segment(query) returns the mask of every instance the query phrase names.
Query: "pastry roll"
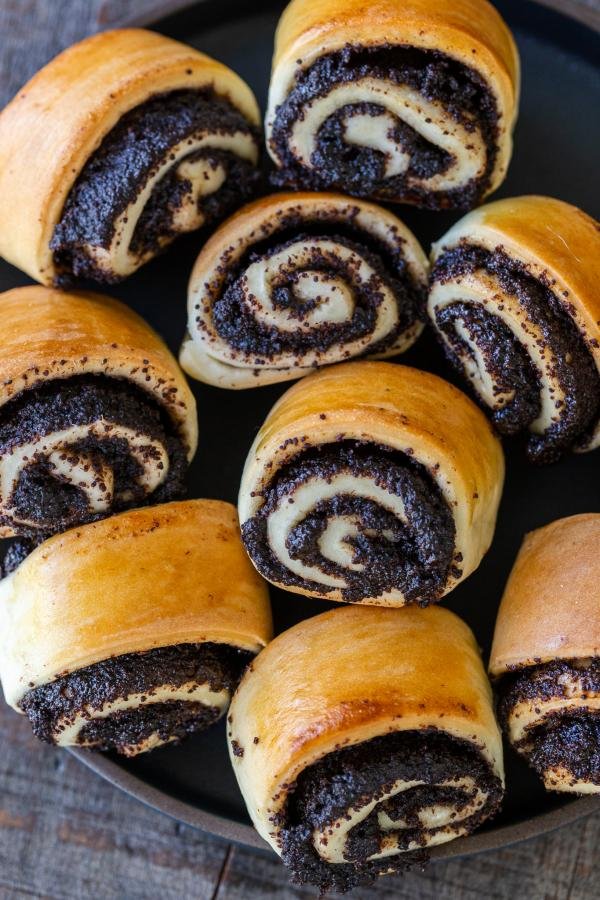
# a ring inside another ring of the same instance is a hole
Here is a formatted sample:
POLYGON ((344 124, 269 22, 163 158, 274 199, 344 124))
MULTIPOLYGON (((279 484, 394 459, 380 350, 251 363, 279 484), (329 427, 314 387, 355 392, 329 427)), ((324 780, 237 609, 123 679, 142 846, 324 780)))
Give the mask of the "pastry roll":
POLYGON ((115 750, 129 757, 180 739, 213 723, 223 714, 245 666, 271 637, 271 617, 266 587, 248 561, 241 544, 234 506, 218 501, 192 500, 133 510, 65 532, 42 543, 12 574, 0 582, 0 675, 6 701, 17 711, 27 715, 37 737, 52 744, 115 750))
POLYGON ((172 499, 182 494, 187 466, 196 449, 197 431, 195 400, 176 361, 156 333, 130 309, 113 299, 92 293, 67 293, 40 286, 28 286, 0 294, 0 538, 21 535, 36 539, 126 507, 172 499))
POLYGON ((510 576, 498 614, 490 660, 490 674, 496 679, 501 723, 512 746, 535 770, 549 791, 600 795, 600 514, 583 514, 559 520, 528 535, 522 546, 510 576))
POLYGON ((293 385, 277 402, 260 429, 246 461, 239 496, 239 511, 244 543, 257 569, 271 582, 290 591, 331 600, 397 606, 412 603, 425 605, 441 598, 476 569, 491 542, 504 478, 504 461, 501 447, 482 413, 460 391, 434 375, 386 362, 355 362, 328 368, 293 385))
POLYGON ((0 115, 0 255, 42 283, 64 285, 82 277, 108 283, 125 278, 179 236, 221 216, 253 193, 257 179, 259 111, 249 87, 230 69, 192 48, 141 28, 101 32, 67 49, 36 74, 0 115))
POLYGON ((501 739, 494 715, 491 691, 472 632, 457 616, 442 607, 390 609, 347 607, 310 618, 277 637, 248 669, 232 701, 228 722, 230 753, 235 773, 255 828, 288 865, 294 882, 315 884, 322 891, 345 891, 426 860, 429 849, 471 832, 497 811, 503 794, 504 776, 501 739))
POLYGON ((427 311, 451 364, 467 379, 482 405, 487 407, 497 428, 505 434, 528 433, 527 454, 535 462, 551 462, 568 450, 592 450, 600 443, 600 226, 580 210, 561 201, 545 197, 527 196, 494 202, 465 216, 432 248, 433 269, 427 311))
POLYGON ((237 213, 216 232, 201 251, 189 280, 188 335, 181 350, 182 367, 199 380, 227 388, 242 388, 297 378, 319 366, 361 355, 389 356, 405 351, 420 335, 427 288, 428 261, 415 237, 397 217, 382 208, 339 195, 302 193, 273 195, 257 201, 237 213))
POLYGON ((334 188, 358 195, 431 208, 470 208, 499 186, 505 176, 512 150, 512 133, 517 113, 519 89, 519 59, 512 35, 495 8, 485 0, 405 0, 372 0, 293 0, 283 13, 277 31, 266 124, 268 150, 279 170, 275 183, 307 188, 334 188))

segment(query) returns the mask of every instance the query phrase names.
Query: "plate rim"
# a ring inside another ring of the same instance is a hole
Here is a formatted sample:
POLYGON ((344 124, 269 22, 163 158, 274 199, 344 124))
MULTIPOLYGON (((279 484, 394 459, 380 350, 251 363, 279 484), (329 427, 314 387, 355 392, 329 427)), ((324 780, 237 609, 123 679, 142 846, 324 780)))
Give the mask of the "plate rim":
MULTIPOLYGON (((85 766, 128 795, 182 823, 224 839, 274 855, 274 851, 258 833, 253 826, 198 807, 165 792, 127 770, 111 758, 82 748, 68 747, 68 751, 85 766)), ((543 835, 588 816, 600 810, 597 796, 588 796, 567 801, 560 807, 518 822, 471 834, 435 848, 431 852, 432 859, 447 859, 470 856, 491 850, 500 849, 534 837, 543 835), (540 826, 532 829, 532 823, 540 826)))
MULTIPOLYGON (((194 6, 210 2, 210 0, 157 0, 144 12, 116 18, 107 23, 103 23, 102 28, 110 28, 145 27, 152 24, 180 13, 194 6)), ((570 19, 595 32, 600 32, 600 9, 591 6, 585 5, 579 0, 527 0, 527 2, 534 3, 570 19)))
MULTIPOLYGON (((129 771, 110 757, 81 748, 69 747, 68 752, 89 769, 118 789, 142 803, 182 823, 214 836, 274 857, 276 853, 251 824, 243 823, 195 805, 169 794, 129 771)), ((510 824, 471 834, 435 848, 431 852, 432 860, 463 858, 494 850, 499 850, 531 838, 539 837, 582 819, 600 810, 597 796, 571 798, 555 809, 510 824)), ((162 21, 197 6, 203 5, 208 0, 158 0, 155 4, 143 13, 118 18, 102 25, 104 29, 156 26, 162 21)), ((528 0, 575 22, 594 33, 600 33, 600 12, 592 7, 584 7, 576 0, 528 0)))

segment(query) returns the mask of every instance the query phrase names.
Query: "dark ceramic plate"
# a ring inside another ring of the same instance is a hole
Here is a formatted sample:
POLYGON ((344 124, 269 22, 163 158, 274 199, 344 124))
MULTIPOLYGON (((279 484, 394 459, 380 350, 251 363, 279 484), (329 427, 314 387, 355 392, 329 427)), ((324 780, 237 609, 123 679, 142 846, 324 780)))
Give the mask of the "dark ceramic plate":
MULTIPOLYGON (((515 143, 516 151, 507 180, 496 196, 536 193, 555 195, 600 216, 597 169, 600 140, 600 79, 593 63, 599 58, 600 42, 593 31, 549 9, 523 0, 496 3, 515 32, 523 63, 522 105, 515 143)), ((446 599, 446 604, 468 621, 487 655, 497 607, 508 572, 524 534, 558 517, 600 510, 599 453, 569 458, 552 467, 533 469, 525 461, 520 444, 506 442, 508 476, 493 547, 478 570, 446 599)), ((129 761, 75 750, 78 758, 115 785, 176 818, 229 839, 262 848, 267 847, 251 827, 228 760, 222 723, 178 747, 166 749, 129 761)), ((203 3, 163 2, 156 15, 136 21, 194 45, 228 64, 250 83, 265 108, 274 30, 284 3, 237 0, 209 0, 203 3)), ((241 392, 227 392, 194 383, 200 421, 200 447, 190 473, 190 496, 219 498, 235 502, 242 467, 250 443, 272 404, 289 385, 279 385, 241 392)), ((507 748, 506 757, 508 791, 502 814, 476 835, 447 844, 433 852, 435 856, 452 857, 498 847, 566 824, 599 808, 595 799, 566 799, 546 793, 528 769, 507 748)), ((176 353, 186 325, 186 281, 202 239, 192 235, 111 292, 130 304, 155 326, 176 353)), ((277 631, 333 605, 273 589, 272 596, 277 631)), ((425 246, 445 232, 457 215, 422 212, 406 208, 398 211, 425 246)), ((401 361, 453 378, 433 340, 427 334, 401 361)), ((25 284, 27 279, 17 270, 0 261, 0 290, 25 284)))

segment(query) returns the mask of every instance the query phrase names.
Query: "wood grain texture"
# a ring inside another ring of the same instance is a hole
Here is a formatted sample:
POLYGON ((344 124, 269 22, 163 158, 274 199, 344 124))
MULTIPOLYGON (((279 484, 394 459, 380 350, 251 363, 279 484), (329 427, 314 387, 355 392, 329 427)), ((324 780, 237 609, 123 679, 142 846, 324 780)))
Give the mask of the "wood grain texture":
POLYGON ((0 731, 2 746, 0 757, 0 895, 17 896, 21 893, 54 898, 148 898, 212 897, 228 850, 225 844, 159 814, 115 790, 88 771, 68 753, 34 742, 27 721, 2 705, 0 712, 0 731))
MULTIPOLYGON (((0 705, 0 898, 42 897, 78 900, 92 898, 223 900, 290 900, 317 896, 313 890, 290 887, 283 867, 274 859, 220 841, 160 815, 112 788, 63 752, 36 743, 25 721, 0 705)), ((484 897, 508 900, 591 900, 600 894, 597 848, 600 844, 600 814, 574 826, 499 852, 434 864, 427 870, 380 883, 375 889, 354 892, 362 900, 477 900, 484 897)), ((6 102, 26 79, 60 49, 97 28, 109 26, 125 14, 140 14, 156 6, 156 0, 0 0, 0 103, 6 102)), ((567 0, 591 21, 600 21, 600 0, 567 0)))

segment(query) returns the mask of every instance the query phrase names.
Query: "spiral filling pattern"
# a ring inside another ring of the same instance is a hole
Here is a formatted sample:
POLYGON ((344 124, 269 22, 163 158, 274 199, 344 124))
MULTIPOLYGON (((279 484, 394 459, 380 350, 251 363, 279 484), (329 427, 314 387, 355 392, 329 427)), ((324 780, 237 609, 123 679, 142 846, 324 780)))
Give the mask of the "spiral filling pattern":
POLYGON ((600 374, 583 335, 565 307, 564 297, 559 297, 551 280, 537 277, 500 247, 490 251, 464 241, 457 246, 442 252, 432 270, 428 312, 451 364, 465 375, 482 405, 490 410, 495 426, 506 435, 529 430, 527 452, 531 459, 540 462, 551 462, 569 449, 591 449, 600 442, 600 374))
POLYGON ((543 780, 547 789, 579 793, 600 793, 600 659, 596 658, 561 660, 530 667, 504 676, 499 685, 499 716, 512 744, 543 780))
POLYGON ((216 721, 227 709, 232 694, 252 654, 224 644, 205 643, 179 645, 119 656, 91 665, 30 690, 21 701, 21 707, 30 720, 34 733, 43 741, 61 746, 79 746, 100 750, 114 750, 126 756, 133 756, 167 743, 174 743, 216 721))
POLYGON ((182 495, 187 462, 183 444, 157 405, 140 390, 124 382, 96 376, 81 376, 65 380, 51 381, 22 393, 0 410, 0 523, 9 527, 14 533, 37 539, 131 506, 141 505, 151 498, 155 503, 182 495))
POLYGON ((427 261, 413 235, 392 215, 368 204, 356 204, 344 197, 313 194, 296 199, 294 195, 275 196, 258 202, 239 215, 249 220, 243 228, 234 217, 213 237, 211 251, 200 255, 190 283, 188 336, 182 348, 181 363, 192 376, 227 387, 246 387, 298 377, 320 366, 363 355, 384 356, 405 351, 421 332, 426 293, 427 261))
POLYGON ((275 177, 276 183, 309 186, 315 189, 332 186, 350 193, 394 201, 401 200, 432 208, 469 208, 486 193, 496 161, 499 115, 494 95, 477 71, 437 51, 390 45, 370 47, 348 46, 339 51, 323 55, 299 74, 285 100, 275 108, 270 125, 270 148, 281 168, 275 177))
POLYGON ((341 235, 321 236, 301 235, 272 247, 261 257, 253 258, 243 272, 215 303, 213 314, 217 334, 235 348, 248 364, 255 367, 266 360, 282 368, 300 365, 307 368, 333 361, 339 357, 340 351, 353 356, 369 351, 381 353, 397 340, 399 332, 413 322, 416 314, 413 298, 399 280, 383 273, 381 263, 368 251, 341 235), (405 307, 397 297, 407 301, 405 307))
POLYGON ((68 285, 73 278, 89 278, 108 283, 118 281, 134 271, 178 236, 224 216, 233 207, 251 196, 257 184, 258 139, 254 129, 232 105, 209 90, 187 89, 156 95, 124 115, 89 159, 70 192, 50 244, 59 273, 57 284, 68 285))
POLYGON ((454 555, 455 526, 449 507, 433 481, 420 465, 406 456, 381 446, 353 441, 341 441, 301 452, 278 471, 263 493, 263 503, 258 513, 242 525, 242 536, 255 565, 268 580, 287 586, 293 585, 322 594, 339 590, 344 601, 359 602, 366 598, 397 599, 426 605, 442 596, 451 569, 460 578, 454 555))
POLYGON ((297 779, 278 818, 282 856, 295 882, 316 884, 322 890, 349 890, 358 885, 371 883, 378 875, 394 873, 426 860, 428 849, 469 833, 498 809, 503 792, 501 783, 477 747, 434 728, 426 728, 419 731, 394 732, 330 753, 303 771, 297 779))

